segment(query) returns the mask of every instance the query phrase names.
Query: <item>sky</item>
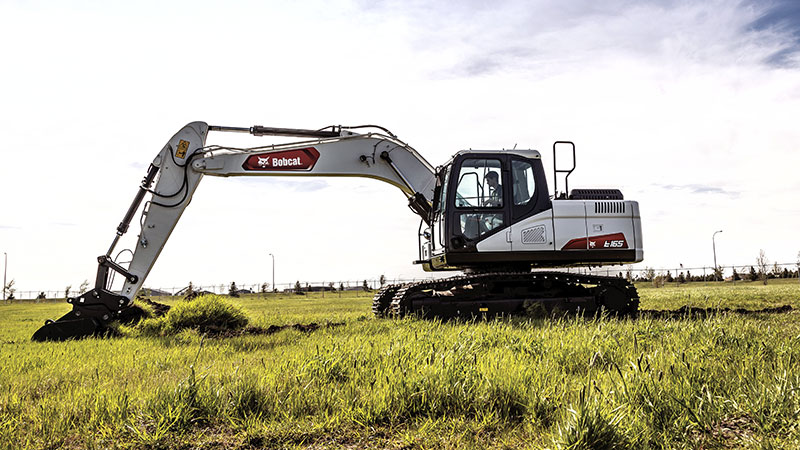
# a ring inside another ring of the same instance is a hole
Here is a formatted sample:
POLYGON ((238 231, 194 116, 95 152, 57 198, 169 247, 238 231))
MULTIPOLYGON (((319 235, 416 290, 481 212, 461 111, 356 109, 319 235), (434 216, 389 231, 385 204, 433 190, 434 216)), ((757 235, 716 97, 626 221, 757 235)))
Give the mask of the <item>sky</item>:
MULTIPOLYGON (((319 128, 328 125, 378 124, 388 128, 437 166, 461 149, 533 148, 541 151, 546 169, 552 166, 552 141, 571 140, 577 144, 577 169, 570 178, 570 188, 617 188, 641 206, 646 267, 662 268, 713 266, 712 236, 715 231, 718 264, 752 265, 762 248, 771 262, 797 262, 800 249, 800 176, 800 5, 795 1, 618 1, 302 2, 22 1, 0 0, 0 251, 8 254, 8 279, 15 279, 18 290, 59 290, 94 278, 97 256, 106 251, 149 163, 171 136, 188 122, 199 120, 215 125, 319 128)), ((274 254, 276 283, 424 277, 416 260, 418 217, 408 210, 403 193, 390 185, 362 178, 204 178, 144 286, 154 287, 271 282, 274 254)), ((252 146, 270 143, 264 138, 211 134, 208 144, 252 146)), ((125 242, 131 246, 138 227, 132 226, 125 242)))

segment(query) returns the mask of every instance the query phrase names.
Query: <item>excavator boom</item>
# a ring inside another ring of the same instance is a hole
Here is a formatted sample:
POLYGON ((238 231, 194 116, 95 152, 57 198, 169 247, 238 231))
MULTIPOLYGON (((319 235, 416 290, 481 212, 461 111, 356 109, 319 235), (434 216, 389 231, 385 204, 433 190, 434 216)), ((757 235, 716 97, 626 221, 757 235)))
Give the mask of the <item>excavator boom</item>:
POLYGON ((120 318, 131 306, 135 295, 142 286, 204 175, 225 177, 233 176, 351 176, 372 178, 397 186, 409 200, 409 206, 424 219, 428 219, 435 181, 434 168, 417 152, 385 129, 377 126, 345 127, 339 126, 316 130, 310 130, 256 126, 247 128, 211 126, 203 122, 194 122, 185 126, 172 137, 153 160, 106 253, 98 257, 98 270, 94 288, 78 297, 67 299, 74 309, 57 321, 49 321, 33 335, 34 340, 57 340, 84 336, 103 332, 109 322, 120 318), (311 138, 305 141, 244 149, 205 145, 208 134, 212 132, 247 132, 255 136, 289 136, 311 138), (129 265, 125 268, 113 260, 112 255, 121 237, 126 233, 133 218, 140 209, 143 216, 142 227, 129 265), (110 282, 114 273, 124 276, 124 284, 119 291, 110 291, 110 282), (142 202, 149 193, 152 197, 142 206, 142 202), (354 129, 365 129, 366 133, 355 133, 354 129))

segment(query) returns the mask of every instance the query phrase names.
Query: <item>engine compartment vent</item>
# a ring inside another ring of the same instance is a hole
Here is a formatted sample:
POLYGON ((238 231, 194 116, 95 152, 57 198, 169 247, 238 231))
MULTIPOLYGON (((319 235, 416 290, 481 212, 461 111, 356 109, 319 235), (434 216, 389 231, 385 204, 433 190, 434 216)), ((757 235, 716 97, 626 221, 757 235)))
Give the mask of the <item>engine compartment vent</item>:
POLYGON ((623 202, 599 201, 595 203, 595 214, 625 214, 625 203, 623 202))
POLYGON ((575 189, 570 192, 569 199, 574 200, 624 200, 623 194, 617 189, 575 189))
POLYGON ((523 244, 542 244, 546 242, 546 229, 544 225, 541 225, 523 230, 522 229, 521 236, 521 240, 523 244))

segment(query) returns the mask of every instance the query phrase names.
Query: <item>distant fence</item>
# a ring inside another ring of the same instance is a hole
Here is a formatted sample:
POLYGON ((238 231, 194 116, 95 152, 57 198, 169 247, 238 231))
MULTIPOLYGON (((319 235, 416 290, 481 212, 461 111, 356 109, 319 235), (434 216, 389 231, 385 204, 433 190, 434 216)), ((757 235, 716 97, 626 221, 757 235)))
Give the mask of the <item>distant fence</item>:
MULTIPOLYGON (((345 291, 363 292, 365 281, 369 290, 379 289, 381 285, 379 278, 368 279, 343 281, 305 281, 299 282, 301 291, 306 292, 326 292, 339 291, 341 287, 345 291)), ((275 289, 271 284, 266 282, 252 283, 245 282, 243 283, 235 282, 237 290, 240 294, 267 292, 294 292, 297 283, 276 283, 275 289)), ((14 297, 18 300, 34 300, 43 295, 45 299, 65 299, 65 290, 50 290, 36 290, 14 291, 14 297)), ((180 295, 189 286, 185 285, 172 287, 152 287, 144 286, 140 292, 150 296, 165 296, 180 295)), ((192 285, 193 291, 206 291, 218 294, 226 294, 230 292, 231 282, 216 284, 192 285)), ((416 278, 392 279, 386 278, 383 283, 387 284, 404 283, 420 281, 428 278, 416 278)), ((70 298, 82 294, 79 289, 74 289, 69 292, 70 298)))
MULTIPOLYGON (((611 276, 629 278, 635 281, 649 281, 650 276, 663 276, 667 283, 689 281, 714 281, 714 268, 710 266, 700 267, 684 267, 679 264, 677 267, 665 268, 658 268, 622 266, 610 266, 599 268, 576 267, 557 269, 564 272, 611 276)), ((362 292, 365 281, 369 290, 379 289, 381 285, 379 278, 370 278, 362 280, 336 281, 299 281, 301 291, 321 292, 340 291, 338 290, 362 292)), ((239 293, 260 293, 263 289, 267 292, 294 292, 297 283, 279 283, 274 287, 265 282, 235 282, 239 293)), ((750 280, 751 268, 758 273, 760 268, 752 264, 719 266, 722 272, 720 281, 738 282, 733 277, 734 269, 742 280, 750 280)), ((773 263, 768 265, 766 273, 771 278, 798 278, 798 263, 773 263)), ((38 290, 14 291, 14 298, 20 300, 33 300, 43 295, 47 299, 65 299, 65 290, 47 290, 38 290)), ((188 286, 164 287, 157 288, 145 286, 141 292, 151 296, 180 294, 188 286)), ((218 294, 228 294, 232 285, 228 283, 193 285, 194 291, 206 291, 218 294)), ((414 282, 439 277, 434 275, 424 278, 384 279, 385 284, 414 282)), ((70 290, 70 296, 76 296, 81 293, 78 289, 70 290)))
MULTIPOLYGON (((713 266, 697 267, 685 267, 679 264, 678 267, 666 268, 657 268, 643 267, 633 268, 629 266, 619 266, 598 268, 594 269, 578 268, 571 269, 576 272, 629 278, 635 281, 649 281, 653 277, 663 276, 672 283, 672 279, 681 279, 681 281, 729 281, 734 282, 742 280, 749 280, 752 276, 759 277, 762 271, 756 264, 719 266, 720 274, 716 274, 713 266)), ((764 272, 768 278, 800 278, 800 263, 774 263, 768 264, 764 272)))

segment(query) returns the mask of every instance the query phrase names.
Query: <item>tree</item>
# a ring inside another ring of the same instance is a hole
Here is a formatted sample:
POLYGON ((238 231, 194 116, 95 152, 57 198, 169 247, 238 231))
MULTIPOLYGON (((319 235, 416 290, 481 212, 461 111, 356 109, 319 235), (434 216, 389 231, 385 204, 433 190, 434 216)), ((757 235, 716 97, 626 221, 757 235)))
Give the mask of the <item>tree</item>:
POLYGON ((363 282, 362 289, 365 291, 369 291, 369 289, 370 289, 367 281, 366 278, 363 282))
POLYGON ((732 276, 734 281, 738 281, 742 279, 741 278, 739 274, 735 268, 734 266, 732 276))
POLYGON ((757 281, 758 279, 758 274, 754 267, 750 265, 750 269, 748 277, 750 281, 757 281))
POLYGON ((37 296, 37 300, 42 300, 46 299, 46 296, 44 292, 43 291, 37 296))
POLYGON ((386 282, 386 279, 384 275, 382 274, 380 277, 379 282, 381 287, 383 287, 386 282))
POLYGON ((757 264, 759 271, 758 275, 763 284, 767 286, 768 278, 768 274, 767 270, 768 266, 768 260, 763 249, 761 249, 757 258, 757 264))
POLYGON ((773 278, 781 278, 781 270, 777 262, 774 262, 771 274, 773 278))
POLYGON ((301 292, 302 290, 301 284, 300 284, 299 280, 295 282, 294 291, 297 292, 301 292))
POLYGON ((69 298, 70 292, 72 287, 71 285, 67 285, 65 289, 65 298, 69 298))
POLYGON ((665 281, 668 283, 670 283, 674 281, 673 275, 672 277, 670 270, 669 272, 668 270, 666 276, 665 281))
POLYGON ((188 296, 194 294, 194 290, 193 283, 190 281, 187 288, 186 292, 186 296, 188 296))
POLYGON ((723 280, 723 268, 720 266, 719 266, 714 269, 714 280, 717 281, 723 280))
POLYGON ((261 293, 264 294, 268 292, 269 283, 263 282, 265 283, 262 283, 260 290, 261 293))
POLYGON ((800 250, 797 255, 796 265, 798 269, 797 271, 798 273, 798 280, 800 280, 800 250))
POLYGON ((678 277, 677 280, 679 284, 687 283, 686 282, 686 278, 683 272, 680 272, 678 277))
POLYGON ((650 267, 646 267, 645 269, 644 278, 645 276, 645 281, 652 281, 656 278, 656 274, 654 269, 650 267))
POLYGON ((81 283, 79 287, 79 294, 83 294, 88 290, 88 286, 89 286, 88 280, 83 280, 85 281, 81 283))
POLYGON ((235 282, 232 281, 229 288, 229 295, 232 297, 239 297, 238 289, 235 283, 235 282))
POLYGON ((633 282, 633 269, 631 265, 628 265, 626 269, 625 279, 629 282, 633 282))
POLYGON ((344 291, 344 284, 341 282, 340 281, 339 289, 340 293, 342 291, 344 291))
POLYGON ((3 290, 5 298, 10 301, 10 300, 14 300, 14 294, 16 290, 16 288, 14 288, 15 283, 15 279, 13 279, 7 283, 4 287, 3 290))

